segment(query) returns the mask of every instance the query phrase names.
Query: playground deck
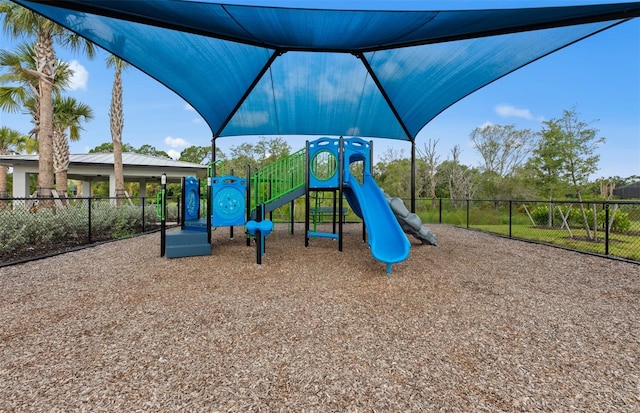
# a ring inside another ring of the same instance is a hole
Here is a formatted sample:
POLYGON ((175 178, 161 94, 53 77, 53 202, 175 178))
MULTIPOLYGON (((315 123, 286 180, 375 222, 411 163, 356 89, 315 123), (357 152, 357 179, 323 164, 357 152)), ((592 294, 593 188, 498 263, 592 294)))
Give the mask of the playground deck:
POLYGON ((306 249, 302 227, 292 236, 280 225, 268 239, 262 266, 255 264, 254 248, 246 247, 238 229, 233 241, 224 230, 215 231, 211 255, 168 260, 159 256, 159 234, 124 240, 0 270, 0 411, 215 411, 226 412, 281 411, 608 411, 629 412, 639 410, 640 266, 487 235, 448 226, 432 225, 441 247, 423 246, 413 239, 411 257, 394 267, 393 276, 386 275, 361 239, 361 225, 347 225, 344 252, 338 252, 333 239, 314 239, 306 249))

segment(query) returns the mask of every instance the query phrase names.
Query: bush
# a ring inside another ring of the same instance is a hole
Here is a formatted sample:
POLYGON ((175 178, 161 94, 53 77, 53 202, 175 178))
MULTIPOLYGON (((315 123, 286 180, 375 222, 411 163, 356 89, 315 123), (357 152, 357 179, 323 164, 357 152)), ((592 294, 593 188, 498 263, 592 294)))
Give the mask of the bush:
MULTIPOLYGON (((0 210, 0 256, 10 257, 18 251, 22 251, 32 247, 36 249, 50 248, 54 250, 70 245, 82 244, 88 242, 88 231, 89 215, 88 202, 86 200, 78 202, 71 201, 66 207, 42 208, 32 211, 23 205, 16 204, 14 209, 6 209, 0 210)), ((92 200, 91 205, 91 226, 92 240, 120 239, 132 236, 159 223, 154 206, 145 206, 144 229, 142 217, 142 206, 126 205, 118 207, 108 202, 92 200)))
MULTIPOLYGON (((583 220, 582 213, 579 207, 572 206, 570 210, 568 204, 554 207, 554 217, 553 219, 554 227, 562 227, 563 221, 558 210, 559 207, 563 214, 566 218, 568 213, 567 221, 570 227, 574 227, 583 228, 583 220)), ((618 210, 613 218, 611 227, 611 231, 620 233, 628 231, 631 227, 631 223, 628 213, 618 210)), ((549 210, 547 205, 540 205, 529 212, 536 225, 543 226, 547 226, 549 218, 549 210)), ((592 208, 585 208, 585 214, 589 228, 593 230, 594 212, 592 208)), ((602 210, 596 214, 597 224, 598 228, 604 229, 605 217, 606 211, 602 210)), ((614 212, 610 211, 610 219, 614 212)))
MULTIPOLYGON (((611 227, 611 232, 622 233, 629 231, 631 227, 631 221, 629 218, 629 214, 618 210, 613 218, 613 221, 611 227)), ((605 222, 605 211, 600 211, 597 216, 598 218, 598 222, 605 222)), ((611 220, 612 211, 610 211, 609 217, 611 220)))

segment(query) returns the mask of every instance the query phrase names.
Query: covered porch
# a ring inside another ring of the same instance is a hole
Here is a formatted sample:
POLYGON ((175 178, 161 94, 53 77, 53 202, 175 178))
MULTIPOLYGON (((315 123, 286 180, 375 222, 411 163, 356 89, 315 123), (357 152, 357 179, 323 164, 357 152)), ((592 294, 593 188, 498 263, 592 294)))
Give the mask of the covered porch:
MULTIPOLYGON (((146 183, 160 183, 160 179, 163 173, 167 175, 167 183, 178 182, 185 176, 194 176, 201 179, 206 178, 207 166, 164 158, 134 153, 123 153, 123 172, 125 182, 138 182, 140 186, 139 197, 146 197, 146 183)), ((91 186, 92 182, 109 181, 109 197, 116 197, 113 158, 113 153, 94 153, 90 154, 70 154, 70 163, 68 169, 68 179, 82 181, 82 186, 78 189, 82 196, 91 196, 91 186)), ((0 159, 0 164, 13 168, 12 198, 26 198, 30 197, 29 176, 38 174, 38 155, 2 155, 0 159)))

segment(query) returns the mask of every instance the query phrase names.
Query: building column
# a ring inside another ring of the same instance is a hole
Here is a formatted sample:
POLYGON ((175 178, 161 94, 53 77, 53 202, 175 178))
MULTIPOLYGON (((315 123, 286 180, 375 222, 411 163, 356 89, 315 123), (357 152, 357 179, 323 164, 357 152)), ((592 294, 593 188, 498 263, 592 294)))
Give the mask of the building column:
POLYGON ((29 174, 22 171, 17 171, 15 167, 13 170, 13 185, 12 183, 13 198, 27 198, 30 196, 29 191, 29 174))
POLYGON ((139 181, 139 192, 140 202, 141 204, 144 202, 145 198, 147 195, 146 189, 146 185, 147 181, 146 178, 140 178, 139 181))
POLYGON ((110 172, 109 177, 109 197, 111 198, 110 202, 115 205, 116 203, 116 199, 114 199, 116 196, 116 191, 115 174, 110 172))
POLYGON ((81 191, 82 197, 87 198, 91 197, 92 196, 91 191, 91 181, 89 180, 83 180, 82 183, 82 187, 81 191))
POLYGON ((109 176, 109 197, 115 197, 116 195, 115 175, 110 173, 109 176))

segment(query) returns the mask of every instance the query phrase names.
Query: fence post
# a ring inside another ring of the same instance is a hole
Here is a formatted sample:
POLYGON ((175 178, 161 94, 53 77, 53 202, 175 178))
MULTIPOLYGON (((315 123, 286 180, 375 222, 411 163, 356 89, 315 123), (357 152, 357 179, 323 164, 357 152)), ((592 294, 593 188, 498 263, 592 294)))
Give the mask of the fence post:
POLYGON ((512 238, 512 200, 509 200, 509 238, 512 238))
POLYGON ((441 225, 442 221, 442 199, 440 196, 439 201, 439 222, 441 225))
POLYGON ((470 201, 468 197, 467 196, 466 203, 466 226, 467 230, 469 228, 470 214, 470 201))
POLYGON ((610 229, 609 220, 609 203, 605 202, 604 206, 605 212, 605 255, 609 255, 609 227, 610 229))
POLYGON ((92 199, 90 196, 88 199, 88 244, 91 244, 92 240, 92 199))
POLYGON ((161 176, 161 191, 162 195, 161 200, 161 246, 160 256, 164 258, 166 251, 166 212, 167 214, 166 201, 167 197, 166 192, 167 175, 164 172, 161 176))

